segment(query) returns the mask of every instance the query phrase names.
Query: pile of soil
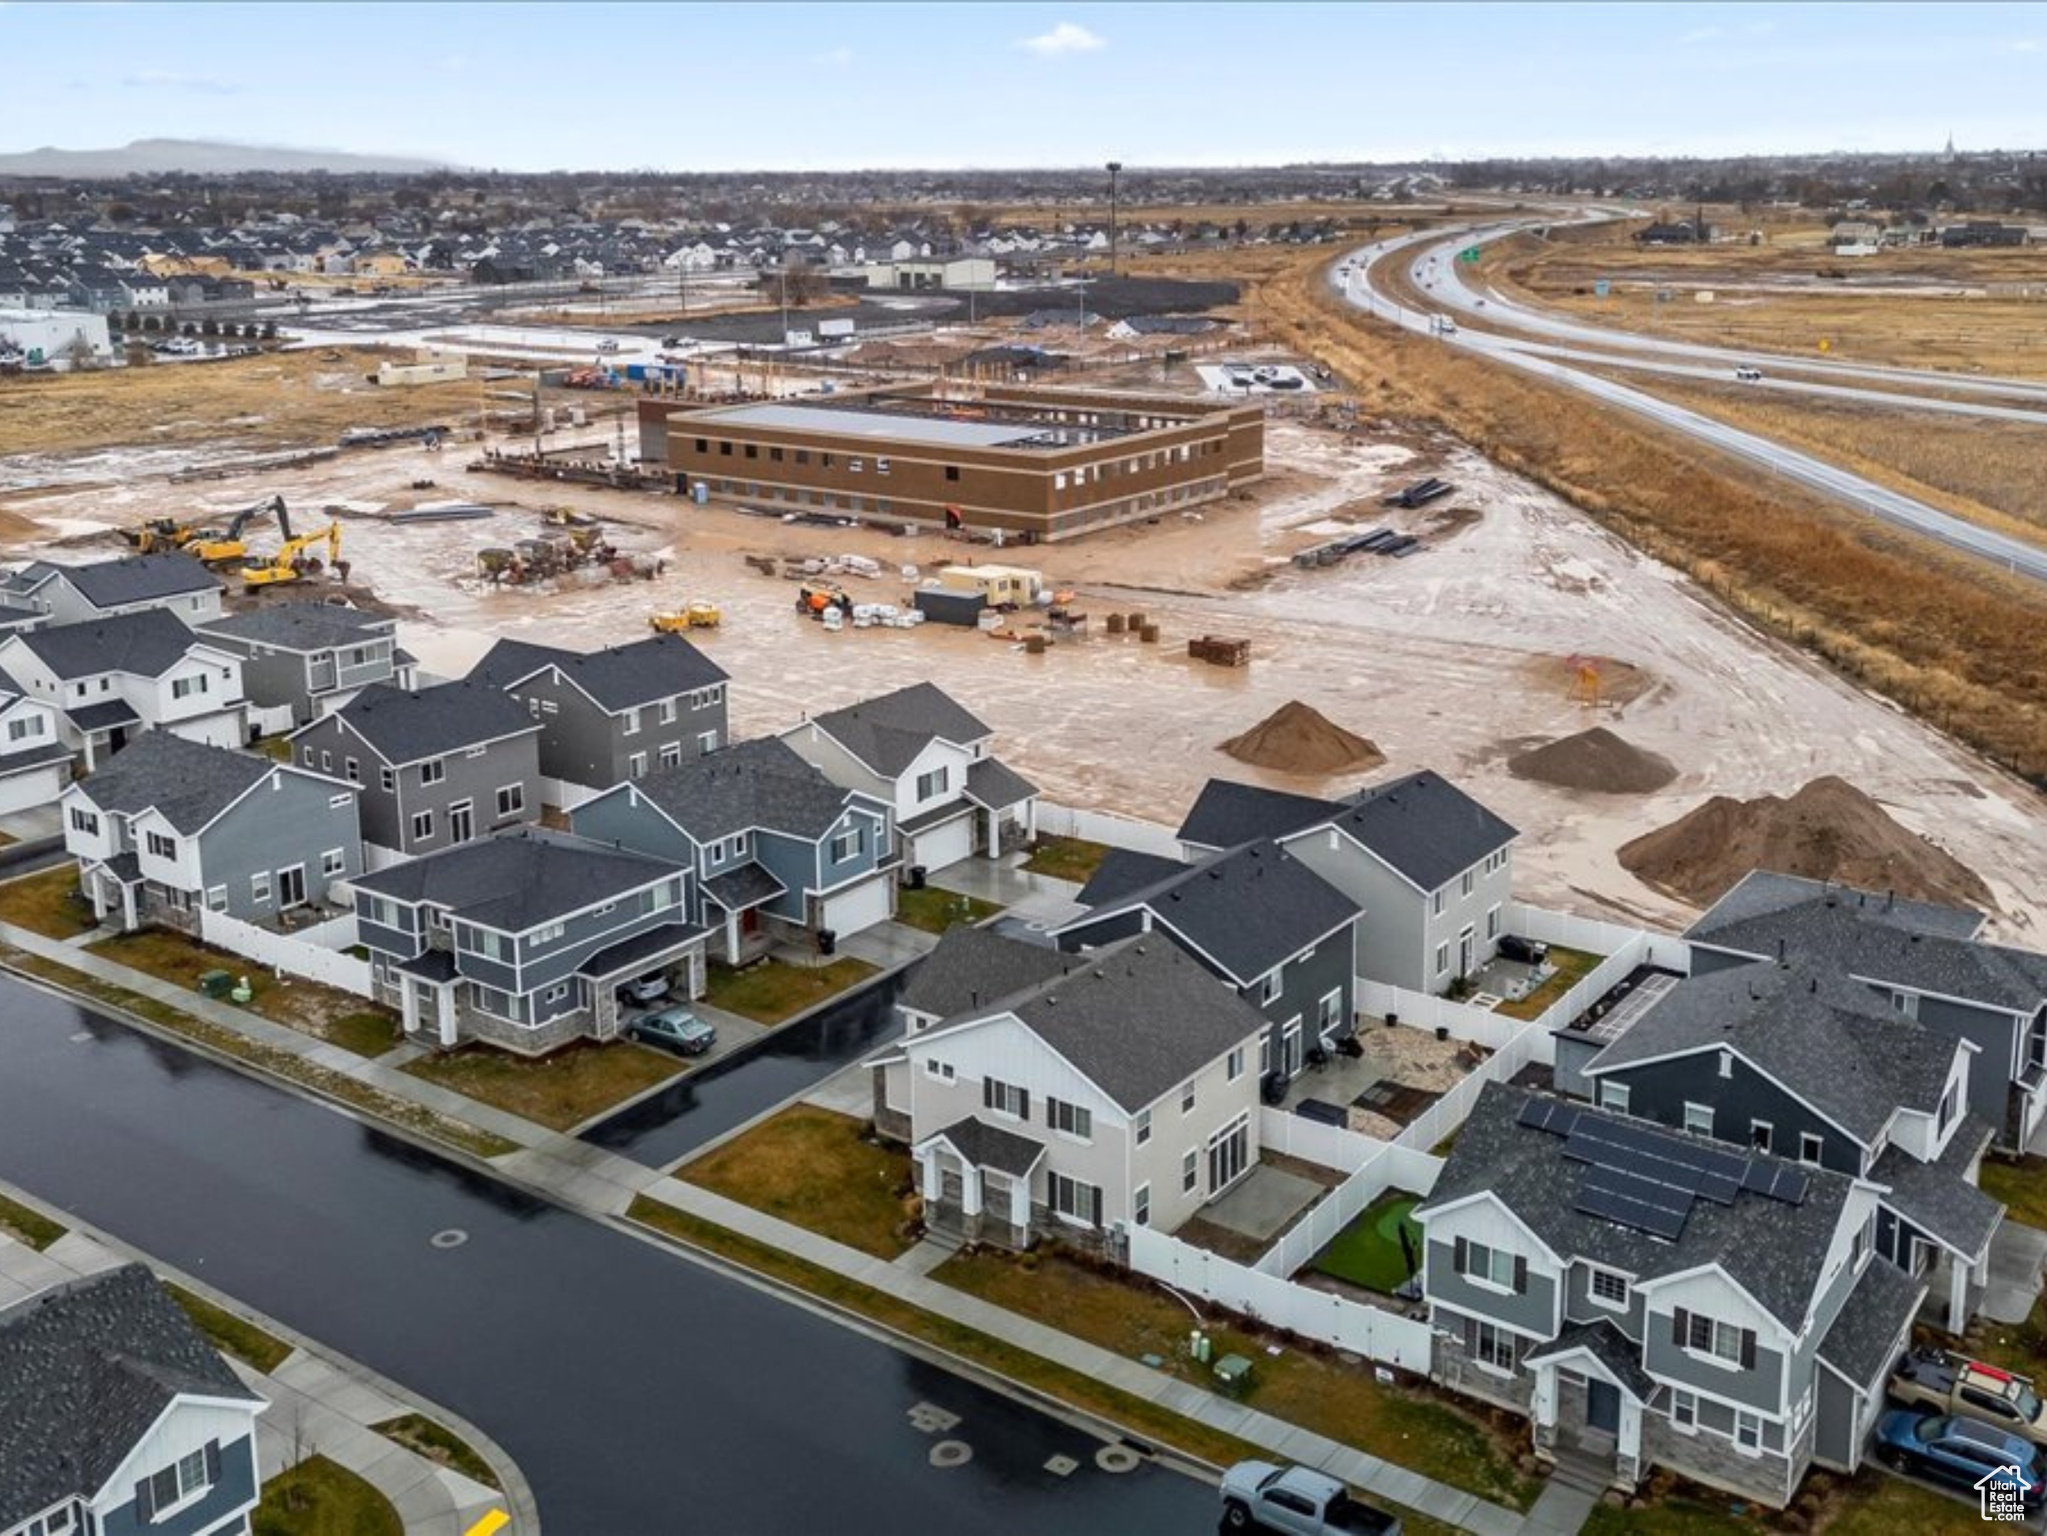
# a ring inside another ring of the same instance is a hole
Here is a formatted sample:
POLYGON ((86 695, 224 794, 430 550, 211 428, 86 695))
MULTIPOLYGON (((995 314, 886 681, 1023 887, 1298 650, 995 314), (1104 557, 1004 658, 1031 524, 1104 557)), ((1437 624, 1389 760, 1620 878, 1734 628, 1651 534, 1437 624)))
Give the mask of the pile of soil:
POLYGON ((1289 701, 1249 730, 1219 744, 1220 750, 1247 764, 1277 772, 1321 776, 1373 769, 1387 760, 1373 742, 1337 726, 1318 711, 1298 701, 1289 701))
POLYGON ((1702 906, 1710 904, 1752 869, 1764 869, 1941 903, 1988 907, 1993 899, 1980 877, 1949 854, 1896 823, 1871 797, 1836 776, 1814 779, 1787 800, 1771 795, 1744 802, 1718 795, 1674 823, 1625 844, 1617 853, 1621 865, 1645 881, 1702 906))
POLYGON ((1576 790, 1623 794, 1649 793, 1667 786, 1677 777, 1677 768, 1663 756, 1634 746, 1605 727, 1595 727, 1510 757, 1506 765, 1513 776, 1576 790))

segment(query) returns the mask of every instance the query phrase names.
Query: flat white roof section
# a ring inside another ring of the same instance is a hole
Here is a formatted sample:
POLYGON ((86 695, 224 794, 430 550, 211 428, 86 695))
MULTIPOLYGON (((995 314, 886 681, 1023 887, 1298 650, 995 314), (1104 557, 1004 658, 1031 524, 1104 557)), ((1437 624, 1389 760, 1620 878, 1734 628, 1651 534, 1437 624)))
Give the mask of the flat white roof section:
POLYGON ((673 418, 670 430, 686 436, 691 427, 724 422, 755 427, 960 447, 994 447, 1030 443, 1040 446, 1052 424, 937 419, 926 416, 764 402, 673 418))

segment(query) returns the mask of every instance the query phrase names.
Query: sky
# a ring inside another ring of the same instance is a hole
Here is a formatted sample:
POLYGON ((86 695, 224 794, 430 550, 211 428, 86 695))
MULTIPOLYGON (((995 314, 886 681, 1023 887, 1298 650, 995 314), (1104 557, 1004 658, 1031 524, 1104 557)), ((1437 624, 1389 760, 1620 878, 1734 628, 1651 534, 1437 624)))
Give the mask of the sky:
POLYGON ((2047 147, 2047 4, 1105 4, 343 4, 54 4, 0 0, 0 150, 106 147, 145 137, 197 138, 423 156, 469 167, 515 169, 800 170, 1098 165, 1111 157, 1135 167, 1557 155, 1712 155, 1839 150, 2047 147))

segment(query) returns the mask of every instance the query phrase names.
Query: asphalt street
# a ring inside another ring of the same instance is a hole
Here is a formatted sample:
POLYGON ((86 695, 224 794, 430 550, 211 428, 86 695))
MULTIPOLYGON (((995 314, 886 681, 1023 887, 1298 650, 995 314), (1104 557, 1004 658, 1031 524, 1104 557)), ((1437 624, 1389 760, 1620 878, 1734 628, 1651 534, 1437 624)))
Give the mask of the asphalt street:
POLYGON ((545 1528, 562 1536, 629 1536, 691 1532, 892 1536, 899 1532, 1162 1533, 1209 1531, 1217 1522, 1213 1490, 1149 1463, 1122 1475, 1097 1469, 1092 1436, 749 1285, 524 1194, 328 1109, 242 1076, 38 988, 0 977, 0 1175, 350 1356, 479 1425, 515 1459, 535 1491, 545 1528), (948 1463, 941 1441, 966 1446, 964 1461, 948 1463), (1063 1476, 1045 1465, 1062 1454, 1078 1464, 1063 1476))

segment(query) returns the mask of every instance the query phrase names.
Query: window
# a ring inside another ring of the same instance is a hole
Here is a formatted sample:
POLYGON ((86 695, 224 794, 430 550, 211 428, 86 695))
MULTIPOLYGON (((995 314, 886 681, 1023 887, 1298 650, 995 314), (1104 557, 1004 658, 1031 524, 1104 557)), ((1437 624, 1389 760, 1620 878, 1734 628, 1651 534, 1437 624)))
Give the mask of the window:
POLYGON ((389 767, 381 767, 380 772, 380 788, 387 793, 395 791, 396 781, 395 771, 389 767))
POLYGON ((253 873, 250 879, 250 891, 252 904, 266 904, 271 898, 271 875, 267 872, 253 873))
POLYGON ((1697 1427, 1697 1399, 1695 1393, 1674 1389, 1670 1405, 1670 1416, 1673 1426, 1689 1432, 1697 1427))
POLYGON ((524 790, 522 783, 498 788, 496 792, 496 815, 501 818, 513 816, 523 812, 524 804, 524 790))
POLYGON ((146 834, 146 850, 154 857, 169 860, 175 860, 177 856, 177 843, 175 839, 156 832, 150 832, 146 834))
POLYGON ((1448 973, 1450 960, 1450 951, 1449 946, 1446 942, 1438 945, 1435 954, 1435 972, 1438 976, 1448 973))
POLYGON ((1718 1076, 1724 1079, 1731 1079, 1733 1072, 1733 1055, 1731 1051, 1723 1049, 1719 1054, 1717 1065, 1718 1076))
POLYGON ((1945 1132, 1953 1122, 1958 1111, 1959 1097, 1959 1084, 1951 1083, 1943 1097, 1939 1108, 1938 1123, 1940 1132, 1945 1132))
POLYGON ((324 851, 321 856, 321 868, 323 877, 332 877, 344 874, 346 869, 345 851, 337 848, 324 851))
POLYGON ((1500 932, 1500 908, 1497 904, 1488 909, 1485 921, 1485 936, 1488 941, 1496 939, 1500 932))
POLYGON ((660 768, 669 768, 679 766, 682 760, 682 748, 679 742, 664 743, 659 749, 657 761, 660 768))
POLYGON ((925 1069, 928 1077, 948 1083, 955 1081, 956 1072, 952 1064, 928 1057, 925 1062, 925 1069))
POLYGON ((1511 1372, 1515 1367, 1515 1335, 1489 1322, 1476 1321, 1472 1342, 1473 1354, 1479 1363, 1492 1369, 1511 1372))
POLYGON ((350 782, 360 784, 361 780, 359 761, 353 756, 344 757, 343 769, 345 778, 350 782))
POLYGON ((19 741, 44 735, 46 722, 42 715, 31 715, 26 717, 14 719, 8 722, 8 740, 19 741))
POLYGON ((1799 1162, 1818 1165, 1822 1159, 1824 1140, 1821 1135, 1809 1133, 1800 1133, 1799 1162))
POLYGON ((751 460, 758 458, 758 445, 751 443, 744 444, 744 457, 751 460))
MULTIPOLYGON (((353 802, 354 796, 346 792, 330 796, 329 803, 330 809, 347 809, 353 802)), ((273 784, 277 781, 273 780, 273 784)))
POLYGON ((1673 1340, 1692 1353, 1743 1369, 1754 1368, 1756 1333, 1713 1318, 1680 1309, 1673 1313, 1673 1340))
POLYGON ((90 836, 97 836, 99 829, 97 816, 74 806, 70 811, 70 826, 74 830, 90 836))
POLYGON ((1342 1022, 1342 992, 1339 988, 1324 995, 1319 1002, 1317 1030, 1319 1036, 1326 1041, 1342 1022))
POLYGON ((147 1506, 141 1512, 145 1519, 152 1522, 171 1509, 197 1497, 207 1489, 218 1475, 218 1444, 210 1441, 207 1445, 184 1456, 145 1480, 143 1503, 147 1506))
POLYGON ((1918 1009, 1918 999, 1916 994, 1903 991, 1893 991, 1891 1000, 1894 1011, 1907 1018, 1916 1017, 1918 1009))
POLYGON ((1088 1226, 1099 1226, 1101 1218, 1101 1193, 1099 1187, 1078 1181, 1056 1172, 1048 1173, 1048 1191, 1052 1209, 1057 1215, 1088 1226))
POLYGON ((1873 1214, 1855 1234, 1851 1244, 1851 1253, 1849 1263, 1851 1270, 1860 1270, 1865 1254, 1869 1251, 1871 1230, 1875 1219, 1873 1214))
POLYGON ((1457 1239, 1453 1251, 1453 1266, 1456 1272, 1478 1283, 1506 1292, 1519 1293, 1526 1288, 1526 1260, 1509 1252, 1480 1242, 1457 1239))
POLYGON ((883 457, 877 457, 875 464, 876 473, 883 476, 890 474, 890 459, 883 457))
POLYGON ((1773 1128, 1770 1122, 1758 1119, 1752 1120, 1751 1133, 1751 1144, 1753 1149, 1766 1153, 1772 1151, 1773 1128))
POLYGON ((209 910, 225 912, 228 902, 226 885, 217 885, 206 888, 205 897, 205 905, 209 910))
POLYGON ((800 449, 794 450, 794 462, 799 465, 808 465, 810 461, 810 450, 800 449))
POLYGON ((332 759, 330 751, 323 749, 320 754, 320 766, 323 773, 332 771, 332 759))
POLYGON ((1145 1145, 1151 1138, 1151 1113, 1148 1108, 1138 1112, 1133 1120, 1133 1137, 1135 1145, 1145 1145))
POLYGON ((434 834, 434 816, 431 810, 414 813, 411 822, 411 836, 414 841, 431 840, 434 834))
POLYGON ((173 679, 172 694, 174 699, 182 700, 194 694, 207 692, 210 686, 210 680, 207 674, 202 673, 173 679))
POLYGON ((1735 1416, 1735 1442, 1738 1448, 1752 1451, 1760 1449, 1761 1421, 1757 1415, 1737 1410, 1735 1416))
POLYGON ((311 746, 301 747, 301 759, 302 765, 308 768, 313 767, 316 760, 314 750, 311 746))
POLYGON ((645 776, 648 766, 648 754, 642 751, 631 754, 628 759, 628 777, 635 779, 645 776))
POLYGON ((949 482, 957 482, 960 478, 960 471, 958 466, 948 465, 944 467, 944 479, 949 482))
POLYGON ((1198 1187, 1199 1171, 1199 1157, 1197 1151, 1190 1149, 1183 1154, 1182 1165, 1182 1183, 1183 1193, 1192 1193, 1198 1187))
POLYGON ((677 715, 677 706, 675 698, 669 698, 661 701, 659 705, 659 721, 663 724, 673 724, 677 715))
POLYGON ((445 778, 445 765, 443 759, 432 759, 420 764, 420 781, 422 785, 429 786, 442 782, 445 778))
POLYGON ((1462 874, 1460 882, 1460 895, 1467 898, 1473 893, 1475 878, 1473 871, 1467 870, 1462 874))
POLYGON ((1134 1224, 1140 1226, 1149 1226, 1150 1214, 1150 1184, 1146 1183, 1137 1187, 1133 1194, 1132 1206, 1134 1224))
POLYGON ((1283 979, 1280 971, 1276 970, 1262 979, 1259 998, 1261 1004, 1270 1004, 1279 999, 1283 990, 1283 979))
POLYGON ((990 1078, 984 1081, 984 1107, 1011 1118, 1027 1119, 1030 1113, 1029 1092, 1017 1086, 990 1078))
POLYGON ((1182 1086, 1180 1101, 1180 1108, 1183 1115, 1190 1113, 1194 1110, 1196 1103, 1196 1084, 1191 1078, 1182 1086))
POLYGON ((1712 1105, 1688 1101, 1684 1107, 1684 1128, 1687 1133, 1707 1137, 1714 1136, 1715 1112, 1712 1105))
POLYGON ((623 719, 622 735, 630 735, 637 734, 641 728, 641 712, 639 708, 635 707, 625 711, 623 719))
POLYGON ((1436 890, 1431 897, 1431 909, 1432 915, 1441 915, 1443 908, 1443 890, 1436 890))
POLYGON ((709 444, 706 438, 698 437, 695 441, 695 451, 700 454, 704 454, 708 452, 709 444))
POLYGON ((722 456, 731 456, 733 448, 732 442, 728 440, 719 442, 719 454, 722 456))
POLYGON ((1242 1076, 1245 1063, 1245 1049, 1240 1046, 1229 1052, 1226 1061, 1226 1075, 1228 1081, 1233 1082, 1242 1076))
POLYGON ((918 776, 915 782, 915 799, 920 801, 936 797, 947 790, 949 782, 949 773, 946 767, 941 766, 918 776))
POLYGON ((717 749, 719 745, 719 734, 715 730, 702 733, 697 738, 698 749, 700 754, 707 754, 717 749))
POLYGON ((1629 1282, 1623 1274, 1596 1267, 1589 1272, 1588 1293, 1596 1303, 1624 1311, 1629 1306, 1629 1282))
POLYGON ((1091 1140, 1092 1118, 1090 1109, 1047 1096, 1047 1123, 1055 1130, 1078 1139, 1091 1140))
POLYGON ((1610 1081, 1600 1081, 1600 1103, 1603 1108, 1622 1114, 1629 1113, 1630 1091, 1627 1085, 1610 1081))
POLYGON ((829 842, 828 855, 831 863, 841 863, 858 856, 863 850, 863 838, 861 829, 857 826, 835 836, 829 842))

